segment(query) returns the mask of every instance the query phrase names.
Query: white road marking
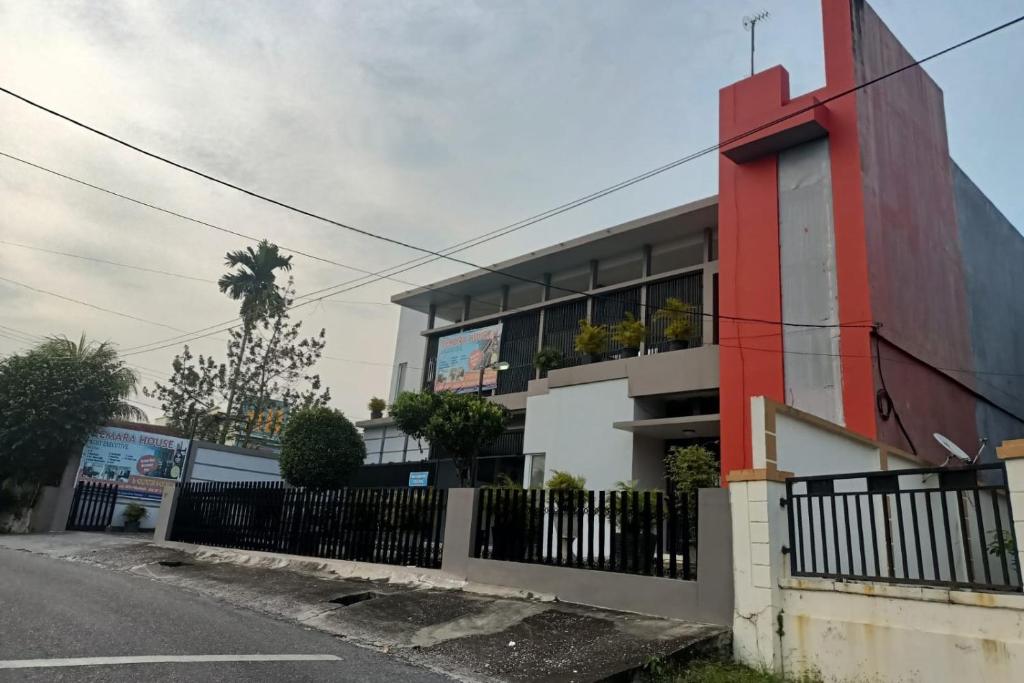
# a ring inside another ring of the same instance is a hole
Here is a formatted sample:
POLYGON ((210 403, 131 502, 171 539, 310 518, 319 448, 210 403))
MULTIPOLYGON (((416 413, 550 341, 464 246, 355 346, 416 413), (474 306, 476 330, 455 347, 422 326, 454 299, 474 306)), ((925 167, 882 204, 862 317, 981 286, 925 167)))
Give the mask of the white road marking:
POLYGON ((14 660, 0 660, 0 669, 20 669, 39 668, 144 664, 181 663, 257 662, 302 661, 341 661, 340 657, 334 655, 300 654, 236 654, 232 655, 182 655, 178 656, 168 655, 95 657, 14 660))

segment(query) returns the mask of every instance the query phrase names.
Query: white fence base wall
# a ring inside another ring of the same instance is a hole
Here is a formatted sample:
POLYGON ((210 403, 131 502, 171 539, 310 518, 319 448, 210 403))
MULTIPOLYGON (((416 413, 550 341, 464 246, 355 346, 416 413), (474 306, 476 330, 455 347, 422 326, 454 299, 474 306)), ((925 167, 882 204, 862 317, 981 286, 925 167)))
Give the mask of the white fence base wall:
POLYGON ((819 672, 829 681, 976 681, 1007 682, 1024 679, 1024 594, 1004 595, 869 583, 840 583, 819 579, 788 579, 780 586, 782 635, 778 638, 782 655, 779 670, 788 673, 819 672))
MULTIPOLYGON (((800 430, 777 429, 779 407, 757 398, 752 400, 754 469, 731 472, 729 485, 733 535, 734 593, 733 638, 734 656, 739 662, 789 675, 817 674, 827 681, 870 681, 874 683, 925 681, 978 681, 1007 682, 1024 680, 1024 594, 962 590, 871 582, 841 582, 790 576, 788 513, 780 501, 786 496, 784 480, 792 475, 825 474, 813 456, 850 448, 849 441, 863 443, 867 440, 786 407, 785 420, 801 420, 800 430), (808 443, 814 443, 814 452, 796 452, 808 443), (778 467, 799 468, 811 471, 783 472, 778 467), (797 430, 802 439, 787 438, 797 430)), ((1008 442, 998 450, 1005 463, 1014 524, 1018 540, 1018 566, 1024 566, 1024 482, 1024 441, 1008 442)), ((879 467, 863 466, 860 471, 906 467, 880 444, 875 453, 883 455, 879 467)), ((869 449, 860 464, 877 456, 869 449)))

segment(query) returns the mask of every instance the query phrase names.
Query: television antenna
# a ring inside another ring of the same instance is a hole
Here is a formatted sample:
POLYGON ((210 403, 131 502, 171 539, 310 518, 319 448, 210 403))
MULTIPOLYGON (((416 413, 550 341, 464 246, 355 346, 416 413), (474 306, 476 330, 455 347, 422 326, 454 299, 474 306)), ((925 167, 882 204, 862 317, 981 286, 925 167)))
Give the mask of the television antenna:
POLYGON ((743 21, 743 26, 745 30, 749 30, 751 35, 750 56, 750 75, 753 76, 755 72, 754 65, 755 41, 755 32, 757 23, 769 19, 769 11, 761 11, 749 16, 744 16, 743 21))

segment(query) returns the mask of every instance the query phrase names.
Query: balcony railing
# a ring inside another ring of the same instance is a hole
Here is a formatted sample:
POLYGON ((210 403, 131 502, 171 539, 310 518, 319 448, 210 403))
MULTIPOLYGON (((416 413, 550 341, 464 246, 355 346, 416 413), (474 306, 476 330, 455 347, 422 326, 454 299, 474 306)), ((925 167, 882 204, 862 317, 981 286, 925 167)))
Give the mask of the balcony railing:
MULTIPOLYGON (((643 353, 657 353, 670 350, 671 343, 665 335, 666 321, 654 320, 654 313, 670 298, 678 298, 691 307, 691 337, 685 347, 692 348, 703 344, 703 271, 695 271, 678 277, 626 288, 597 297, 592 297, 589 305, 585 298, 553 304, 540 310, 511 314, 503 319, 502 339, 499 359, 509 363, 509 369, 499 373, 497 389, 492 392, 500 395, 526 391, 529 381, 539 376, 533 364, 534 355, 542 346, 559 351, 563 359, 561 367, 570 367, 582 364, 586 360, 574 348, 580 320, 589 318, 593 323, 613 326, 629 313, 644 322, 649 330, 643 353), (646 293, 646 304, 641 303, 646 293)), ((428 336, 427 360, 424 376, 423 389, 429 391, 433 388, 439 337, 444 334, 428 336)), ((618 358, 622 347, 610 341, 606 359, 618 358)))

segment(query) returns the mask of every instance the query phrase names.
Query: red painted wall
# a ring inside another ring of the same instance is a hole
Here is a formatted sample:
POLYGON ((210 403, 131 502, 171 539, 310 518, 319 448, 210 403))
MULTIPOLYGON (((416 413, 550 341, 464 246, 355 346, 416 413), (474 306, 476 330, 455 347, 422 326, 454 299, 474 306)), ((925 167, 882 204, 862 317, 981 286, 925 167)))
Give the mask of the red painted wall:
MULTIPOLYGON (((948 145, 942 91, 922 68, 913 68, 861 91, 856 99, 862 169, 865 243, 868 258, 871 304, 883 338, 939 367, 972 368, 970 325, 948 145)), ((974 396, 945 376, 884 343, 882 366, 890 393, 920 454, 940 462, 944 455, 931 438, 932 432, 941 431, 969 450, 977 443, 974 396), (884 362, 891 353, 894 362, 884 362)), ((866 3, 853 0, 854 65, 858 82, 863 82, 913 62, 913 58, 866 3)), ((888 443, 910 447, 895 421, 878 419, 879 436, 888 443)), ((875 375, 876 388, 880 388, 881 378, 875 375)), ((961 377, 972 384, 971 374, 961 377)))

